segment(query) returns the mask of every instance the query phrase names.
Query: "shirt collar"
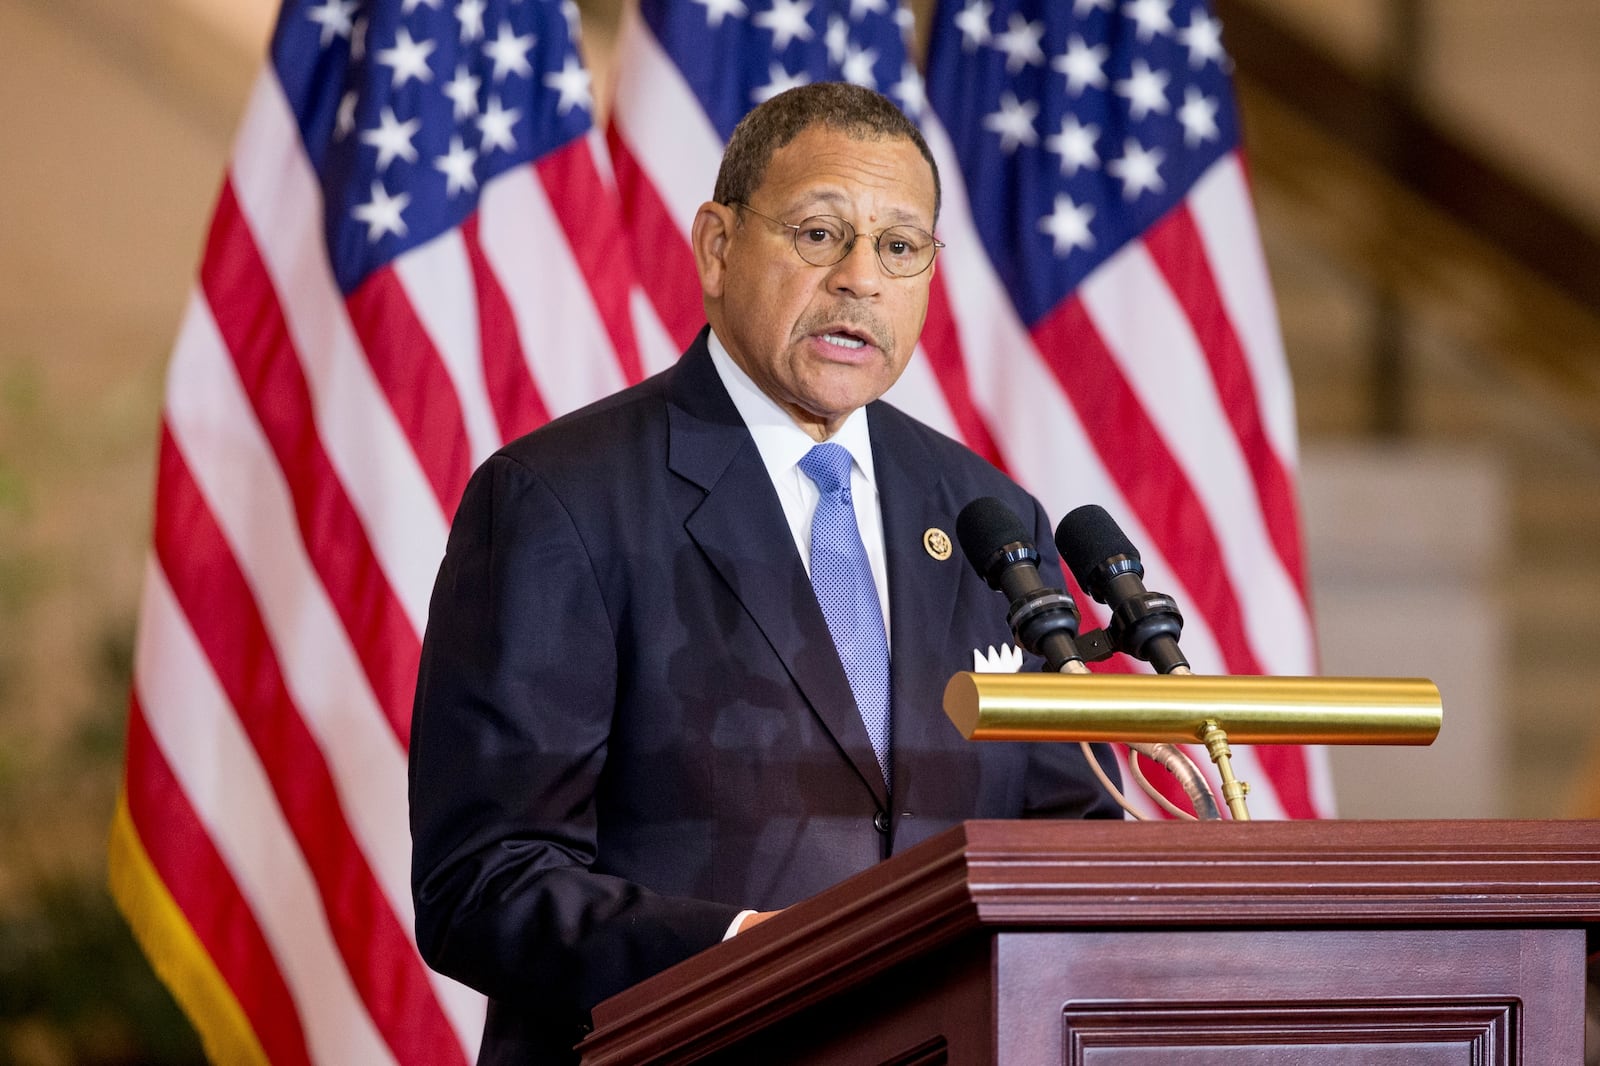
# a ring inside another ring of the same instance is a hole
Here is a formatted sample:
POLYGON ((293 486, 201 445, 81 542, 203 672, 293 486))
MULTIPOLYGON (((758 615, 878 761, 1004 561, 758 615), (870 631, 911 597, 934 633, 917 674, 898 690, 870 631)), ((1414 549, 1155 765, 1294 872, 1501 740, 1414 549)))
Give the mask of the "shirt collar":
MULTIPOLYGON (((752 436, 770 476, 775 480, 780 476, 794 476, 799 461, 818 443, 803 429, 737 365, 713 330, 708 333, 708 346, 713 363, 724 386, 752 436)), ((846 448, 869 484, 875 487, 875 475, 866 407, 852 411, 829 440, 846 448)))

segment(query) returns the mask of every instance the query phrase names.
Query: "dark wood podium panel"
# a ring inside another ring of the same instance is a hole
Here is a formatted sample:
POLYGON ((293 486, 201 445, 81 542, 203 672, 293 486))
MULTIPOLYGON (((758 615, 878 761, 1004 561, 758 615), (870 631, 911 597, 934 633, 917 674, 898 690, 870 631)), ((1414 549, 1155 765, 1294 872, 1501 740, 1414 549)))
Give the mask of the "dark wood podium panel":
POLYGON ((586 1066, 652 1063, 1008 1066, 1218 1064, 1581 1064, 1585 956, 1600 946, 1600 822, 1461 822, 1188 823, 972 822, 919 845, 596 1007, 594 1033, 580 1046, 586 1066))
POLYGON ((999 1063, 1113 1066, 1252 1066, 1259 1063, 1487 1066, 1514 1063, 1581 1063, 1584 943, 1583 931, 1478 929, 1464 932, 1435 930, 1297 930, 1145 933, 1003 934, 997 938, 999 1063), (1514 1056, 1513 1036, 1524 1041, 1520 1058, 1514 1056))

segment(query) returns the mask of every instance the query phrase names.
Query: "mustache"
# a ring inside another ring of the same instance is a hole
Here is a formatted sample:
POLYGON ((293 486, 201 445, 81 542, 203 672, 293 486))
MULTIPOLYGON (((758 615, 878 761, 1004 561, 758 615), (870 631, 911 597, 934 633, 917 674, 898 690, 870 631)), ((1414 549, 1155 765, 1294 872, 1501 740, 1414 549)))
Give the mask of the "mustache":
POLYGON ((884 351, 893 351, 894 331, 891 325, 869 309, 861 306, 844 305, 830 310, 808 313, 799 319, 794 328, 794 336, 799 337, 826 331, 846 329, 866 339, 874 346, 884 351))

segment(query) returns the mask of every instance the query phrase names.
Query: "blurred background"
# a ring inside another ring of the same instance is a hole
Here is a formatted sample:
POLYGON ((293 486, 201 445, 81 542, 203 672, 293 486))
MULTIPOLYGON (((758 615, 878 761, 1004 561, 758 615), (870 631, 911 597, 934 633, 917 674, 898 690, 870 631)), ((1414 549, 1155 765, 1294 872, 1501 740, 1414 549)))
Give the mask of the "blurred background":
MULTIPOLYGON (((1302 448, 1301 489, 1325 673, 1432 676, 1444 692, 1446 729, 1431 749, 1336 750, 1332 757, 1342 817, 1600 817, 1600 401, 1600 35, 1600 7, 1591 0, 1216 0, 1236 72, 1252 179, 1297 394, 1302 448)), ((0 135, 0 1064, 197 1062, 198 1044, 135 948, 105 889, 104 843, 118 783, 135 610, 149 533, 162 380, 232 139, 277 10, 270 0, 0 0, 0 90, 9 119, 0 135)), ((621 0, 580 2, 602 122, 610 51, 621 0)))

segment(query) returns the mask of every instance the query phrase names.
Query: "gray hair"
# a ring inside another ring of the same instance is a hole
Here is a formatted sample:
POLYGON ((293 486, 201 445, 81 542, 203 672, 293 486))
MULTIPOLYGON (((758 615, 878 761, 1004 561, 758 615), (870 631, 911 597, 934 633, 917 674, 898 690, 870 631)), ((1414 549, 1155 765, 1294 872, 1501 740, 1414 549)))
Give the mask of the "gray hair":
POLYGON ((910 140, 927 162, 935 184, 934 221, 938 218, 942 191, 937 166, 923 136, 909 118, 886 97, 870 89, 846 83, 821 81, 787 90, 755 107, 740 121, 729 140, 720 166, 713 197, 719 203, 746 202, 761 184, 773 154, 805 130, 818 125, 864 140, 903 139, 910 140))

